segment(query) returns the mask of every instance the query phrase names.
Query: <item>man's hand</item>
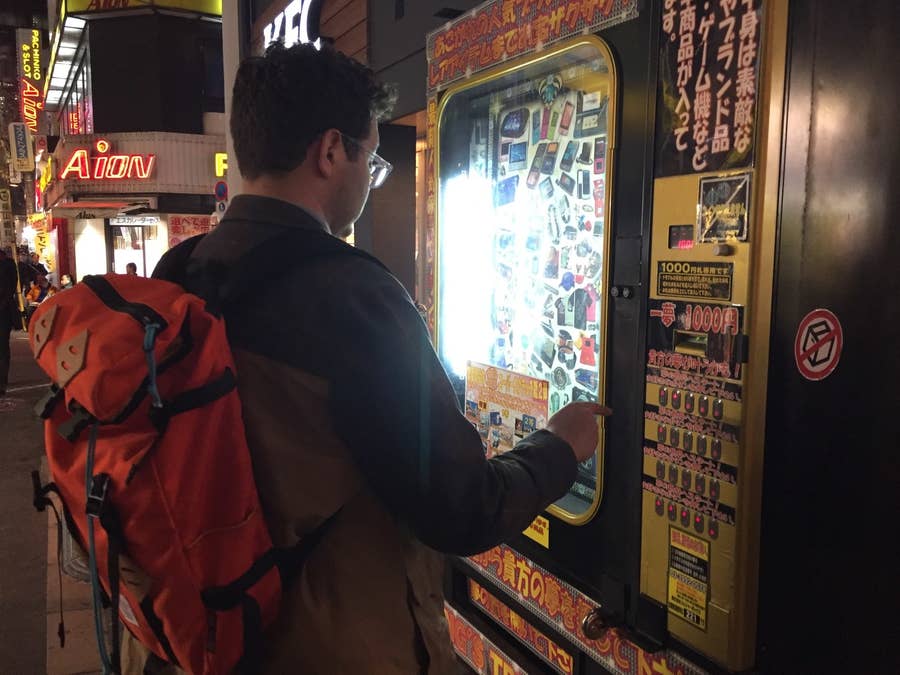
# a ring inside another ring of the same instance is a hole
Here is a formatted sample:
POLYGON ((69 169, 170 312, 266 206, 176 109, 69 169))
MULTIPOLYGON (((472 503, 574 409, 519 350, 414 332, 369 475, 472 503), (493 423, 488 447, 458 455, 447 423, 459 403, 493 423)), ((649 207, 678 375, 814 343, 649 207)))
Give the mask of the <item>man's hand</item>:
POLYGON ((578 461, 582 462, 588 459, 594 454, 598 441, 598 430, 597 415, 607 416, 613 414, 611 409, 595 403, 585 402, 575 402, 567 405, 550 417, 546 429, 566 441, 572 448, 578 461))

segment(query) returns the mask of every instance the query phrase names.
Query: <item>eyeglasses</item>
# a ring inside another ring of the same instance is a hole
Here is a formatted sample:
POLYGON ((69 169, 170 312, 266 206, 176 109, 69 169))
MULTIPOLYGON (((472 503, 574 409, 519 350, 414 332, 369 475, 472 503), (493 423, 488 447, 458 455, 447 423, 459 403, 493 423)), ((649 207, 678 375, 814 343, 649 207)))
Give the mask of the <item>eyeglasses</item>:
POLYGON ((364 152, 369 156, 368 165, 370 176, 370 189, 376 189, 383 185, 393 169, 393 165, 374 152, 365 147, 360 141, 341 132, 341 135, 345 140, 349 141, 364 152))

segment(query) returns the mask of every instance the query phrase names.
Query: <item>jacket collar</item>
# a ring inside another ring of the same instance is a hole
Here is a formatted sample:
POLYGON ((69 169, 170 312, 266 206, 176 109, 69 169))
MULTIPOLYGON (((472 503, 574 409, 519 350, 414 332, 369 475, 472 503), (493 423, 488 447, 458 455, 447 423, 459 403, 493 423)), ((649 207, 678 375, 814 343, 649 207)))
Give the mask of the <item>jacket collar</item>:
POLYGON ((268 223, 289 228, 314 229, 325 231, 330 234, 329 226, 305 209, 296 205, 278 199, 256 195, 242 194, 234 197, 229 205, 223 220, 243 220, 268 223))

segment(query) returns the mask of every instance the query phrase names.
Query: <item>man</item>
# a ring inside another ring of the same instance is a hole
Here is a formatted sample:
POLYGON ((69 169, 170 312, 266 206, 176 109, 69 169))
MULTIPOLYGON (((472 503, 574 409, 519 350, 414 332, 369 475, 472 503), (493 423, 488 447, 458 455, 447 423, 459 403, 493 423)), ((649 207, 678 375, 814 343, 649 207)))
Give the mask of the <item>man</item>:
POLYGON ((126 264, 126 275, 137 276, 137 266, 135 262, 130 262, 126 264))
POLYGON ((49 273, 45 265, 40 262, 40 255, 36 252, 32 252, 30 265, 34 269, 36 274, 45 276, 46 277, 49 273))
POLYGON ((0 397, 5 396, 8 383, 8 377, 11 359, 10 338, 14 322, 19 316, 19 309, 16 297, 17 285, 17 274, 15 262, 7 255, 6 251, 0 249, 0 397))
POLYGON ((33 255, 29 253, 26 246, 19 247, 17 259, 18 261, 17 266, 20 283, 22 289, 26 289, 30 288, 32 282, 36 282, 39 272, 32 262, 33 255))
MULTIPOLYGON (((610 412, 591 402, 569 406, 550 419, 547 430, 530 435, 508 454, 487 461, 479 435, 460 411, 451 385, 435 354, 417 308, 399 282, 372 259, 356 254, 339 239, 349 235, 372 189, 384 181, 391 166, 378 155, 378 121, 386 115, 392 97, 367 68, 326 47, 319 51, 308 45, 285 48, 277 43, 262 57, 243 62, 235 80, 231 129, 245 193, 234 198, 221 224, 194 247, 190 264, 208 269, 232 267, 252 249, 268 254, 268 241, 287 232, 329 233, 333 255, 284 257, 276 294, 251 293, 225 310, 258 490, 275 546, 291 546, 332 516, 338 514, 285 594, 280 615, 267 636, 264 673, 411 675, 458 672, 443 613, 443 553, 467 555, 487 549, 517 534, 573 484, 578 462, 591 457, 597 442, 597 415, 610 412)), ((162 260, 154 275, 184 280, 184 251, 176 248, 162 260)), ((259 258, 262 272, 270 258, 259 258)))

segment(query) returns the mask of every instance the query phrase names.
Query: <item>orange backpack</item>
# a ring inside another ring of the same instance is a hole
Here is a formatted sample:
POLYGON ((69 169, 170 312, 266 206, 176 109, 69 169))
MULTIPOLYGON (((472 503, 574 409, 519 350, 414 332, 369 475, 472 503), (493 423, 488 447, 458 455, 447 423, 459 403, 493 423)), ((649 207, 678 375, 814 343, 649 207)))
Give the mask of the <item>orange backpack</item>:
MULTIPOLYGON (((236 387, 235 368, 221 317, 210 312, 202 299, 167 281, 112 274, 91 277, 42 303, 30 321, 29 339, 35 358, 54 384, 38 410, 45 421, 45 445, 53 484, 41 487, 35 474, 35 506, 47 506, 51 490, 60 495, 72 533, 90 554, 97 627, 102 626, 99 607, 103 594, 122 624, 156 655, 192 674, 251 670, 259 661, 262 631, 276 617, 283 585, 320 538, 324 526, 290 550, 273 549, 255 486, 236 387)), ((101 655, 107 672, 119 672, 118 631, 113 630, 111 650, 97 629, 101 655)))

